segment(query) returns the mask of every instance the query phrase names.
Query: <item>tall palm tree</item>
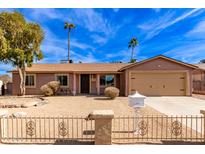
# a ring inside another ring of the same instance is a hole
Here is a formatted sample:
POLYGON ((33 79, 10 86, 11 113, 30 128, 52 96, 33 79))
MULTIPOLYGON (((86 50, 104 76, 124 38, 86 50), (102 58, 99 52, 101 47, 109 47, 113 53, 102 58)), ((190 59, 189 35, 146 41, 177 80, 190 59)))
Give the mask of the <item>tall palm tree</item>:
POLYGON ((131 53, 131 57, 130 62, 134 62, 137 60, 135 59, 134 58, 134 48, 138 45, 138 41, 135 37, 131 39, 128 44, 128 48, 131 48, 132 52, 131 53))
POLYGON ((75 25, 71 23, 65 22, 64 29, 68 29, 68 63, 70 63, 70 33, 72 29, 76 27, 75 25))

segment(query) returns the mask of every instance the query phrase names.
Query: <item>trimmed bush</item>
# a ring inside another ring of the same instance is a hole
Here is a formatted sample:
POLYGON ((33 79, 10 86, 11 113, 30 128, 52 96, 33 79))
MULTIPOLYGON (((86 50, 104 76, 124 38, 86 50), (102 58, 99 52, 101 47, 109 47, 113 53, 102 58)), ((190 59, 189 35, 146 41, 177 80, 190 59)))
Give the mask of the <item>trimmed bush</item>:
POLYGON ((40 88, 44 96, 52 96, 54 94, 52 89, 46 84, 46 85, 41 86, 41 88, 40 88))
POLYGON ((48 83, 44 85, 40 88, 42 92, 44 95, 45 96, 51 96, 55 95, 58 90, 60 87, 60 82, 56 81, 50 81, 52 82, 48 82, 48 83))
POLYGON ((60 82, 56 81, 50 81, 52 82, 48 82, 47 85, 52 89, 53 93, 54 96, 60 87, 60 82))
POLYGON ((119 97, 119 89, 115 87, 108 87, 106 88, 105 88, 104 92, 105 96, 110 98, 111 99, 115 99, 118 95, 119 97))

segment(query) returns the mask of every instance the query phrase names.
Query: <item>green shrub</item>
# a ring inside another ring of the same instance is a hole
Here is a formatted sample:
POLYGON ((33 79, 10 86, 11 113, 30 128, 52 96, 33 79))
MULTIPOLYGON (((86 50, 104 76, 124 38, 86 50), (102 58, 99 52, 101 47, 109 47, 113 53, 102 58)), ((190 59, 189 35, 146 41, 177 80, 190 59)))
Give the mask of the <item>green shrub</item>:
POLYGON ((54 96, 60 87, 60 82, 56 81, 50 81, 52 82, 48 82, 47 85, 52 89, 53 93, 54 96))
POLYGON ((44 96, 52 96, 54 94, 52 89, 46 84, 46 85, 41 86, 40 90, 41 90, 44 96))
POLYGON ((115 99, 118 95, 119 97, 119 89, 115 87, 108 87, 106 88, 105 88, 104 92, 105 96, 110 98, 111 99, 115 99))

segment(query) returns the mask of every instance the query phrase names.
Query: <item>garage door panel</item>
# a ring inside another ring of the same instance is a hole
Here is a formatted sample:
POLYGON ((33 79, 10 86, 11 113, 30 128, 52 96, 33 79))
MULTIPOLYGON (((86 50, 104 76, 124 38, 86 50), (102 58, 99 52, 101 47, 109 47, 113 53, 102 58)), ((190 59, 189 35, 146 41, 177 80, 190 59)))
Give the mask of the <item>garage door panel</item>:
POLYGON ((160 96, 167 95, 169 96, 174 95, 176 96, 185 95, 186 89, 185 90, 186 86, 185 80, 186 82, 185 73, 132 73, 131 76, 131 89, 130 93, 134 93, 137 90, 139 93, 150 96, 160 96))

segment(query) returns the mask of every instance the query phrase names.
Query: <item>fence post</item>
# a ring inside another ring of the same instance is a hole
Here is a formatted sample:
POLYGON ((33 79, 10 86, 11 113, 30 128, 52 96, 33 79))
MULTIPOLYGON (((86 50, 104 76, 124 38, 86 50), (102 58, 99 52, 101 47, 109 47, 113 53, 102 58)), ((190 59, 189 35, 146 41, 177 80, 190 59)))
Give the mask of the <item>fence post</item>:
MULTIPOLYGON (((200 113, 203 114, 204 118, 204 120, 203 123, 204 121, 203 130, 202 128, 203 132, 204 140, 205 142, 205 110, 200 110, 200 113)), ((202 126, 201 125, 201 127, 202 127, 202 126)))
POLYGON ((88 117, 94 120, 95 120, 95 145, 108 145, 112 144, 112 120, 114 117, 114 112, 111 110, 94 110, 88 117))

